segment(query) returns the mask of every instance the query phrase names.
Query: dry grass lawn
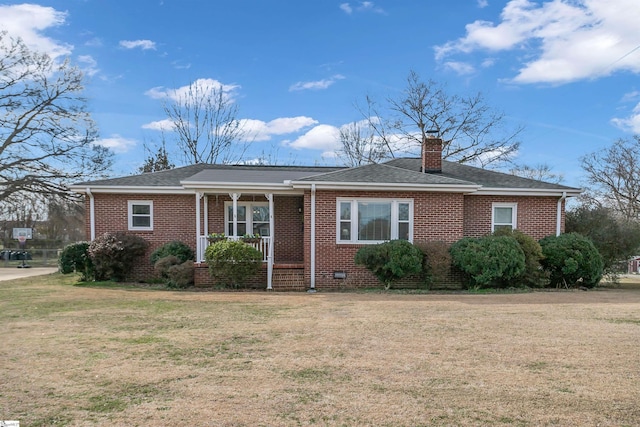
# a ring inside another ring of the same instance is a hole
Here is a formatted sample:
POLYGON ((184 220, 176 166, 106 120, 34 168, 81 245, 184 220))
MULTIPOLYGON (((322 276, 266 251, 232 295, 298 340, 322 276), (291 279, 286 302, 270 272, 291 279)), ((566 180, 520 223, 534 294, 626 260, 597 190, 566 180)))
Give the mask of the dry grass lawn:
POLYGON ((436 294, 358 293, 174 292, 145 289, 86 288, 71 285, 75 278, 55 276, 0 282, 0 420, 19 420, 22 426, 297 426, 640 426, 640 286, 632 284, 593 291, 540 292, 516 294, 436 294))

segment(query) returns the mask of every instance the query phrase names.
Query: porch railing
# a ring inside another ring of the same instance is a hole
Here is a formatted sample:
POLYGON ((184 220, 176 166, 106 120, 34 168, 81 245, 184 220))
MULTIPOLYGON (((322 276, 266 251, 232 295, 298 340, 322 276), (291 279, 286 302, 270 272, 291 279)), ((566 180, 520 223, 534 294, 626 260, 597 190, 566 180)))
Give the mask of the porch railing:
MULTIPOLYGON (((269 254, 269 247, 271 244, 271 237, 262 237, 256 242, 248 243, 262 253, 263 257, 263 262, 267 262, 269 254)), ((206 248, 211 244, 206 236, 199 236, 198 241, 198 254, 201 262, 205 261, 204 256, 206 248)), ((243 238, 239 236, 236 237, 232 236, 228 236, 227 239, 230 240, 240 240, 243 238)))

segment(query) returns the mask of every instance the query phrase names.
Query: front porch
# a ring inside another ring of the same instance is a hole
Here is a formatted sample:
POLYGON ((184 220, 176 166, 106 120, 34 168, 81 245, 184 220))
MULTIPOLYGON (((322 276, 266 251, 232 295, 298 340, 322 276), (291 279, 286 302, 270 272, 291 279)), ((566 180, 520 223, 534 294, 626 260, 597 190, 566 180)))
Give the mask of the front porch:
POLYGON ((304 290, 304 231, 303 210, 304 194, 242 193, 238 192, 220 193, 212 192, 196 192, 196 286, 209 286, 213 284, 206 267, 205 252, 208 246, 213 243, 208 236, 213 233, 217 235, 224 235, 227 240, 243 240, 262 253, 264 266, 263 271, 256 280, 255 285, 277 290, 304 290), (248 235, 260 235, 259 239, 248 242, 242 237, 248 235))

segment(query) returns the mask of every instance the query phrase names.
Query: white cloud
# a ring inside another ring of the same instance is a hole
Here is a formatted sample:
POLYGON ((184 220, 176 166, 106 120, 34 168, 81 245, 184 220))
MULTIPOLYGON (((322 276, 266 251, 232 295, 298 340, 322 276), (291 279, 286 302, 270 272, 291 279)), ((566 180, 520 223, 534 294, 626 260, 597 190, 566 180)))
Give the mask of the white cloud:
POLYGON ((100 139, 95 142, 96 145, 100 145, 104 147, 108 148, 112 150, 116 153, 123 153, 127 152, 136 145, 136 141, 132 139, 128 139, 121 136, 117 134, 112 134, 110 138, 106 138, 100 139))
POLYGON ((289 87, 289 91, 315 90, 319 90, 326 89, 332 85, 336 82, 345 78, 343 75, 337 74, 330 78, 317 81, 305 82, 298 82, 289 87))
POLYGON ((345 13, 350 14, 354 11, 353 10, 349 3, 343 3, 339 5, 340 9, 344 11, 345 13))
POLYGON ((327 152, 334 152, 339 146, 339 136, 340 132, 337 127, 329 125, 322 124, 314 127, 306 133, 295 140, 286 144, 290 147, 297 149, 312 149, 323 150, 327 152))
POLYGON ((63 25, 68 13, 58 11, 51 7, 46 7, 34 4, 21 4, 19 5, 0 5, 0 28, 7 31, 10 37, 21 38, 30 49, 40 52, 46 53, 53 59, 63 56, 67 56, 71 53, 73 46, 55 40, 42 34, 42 30, 63 25))
POLYGON ((247 135, 247 139, 258 141, 263 141, 270 140, 273 135, 282 135, 297 132, 307 127, 317 124, 318 121, 306 116, 300 116, 296 117, 288 117, 275 119, 269 122, 252 119, 244 119, 240 120, 240 125, 247 135))
POLYGON ((628 117, 624 118, 615 118, 610 121, 615 126, 625 131, 631 132, 636 134, 640 134, 640 103, 635 106, 632 112, 628 117))
POLYGON ((156 46, 155 42, 148 40, 135 40, 131 41, 123 40, 119 42, 119 46, 129 49, 140 48, 143 50, 148 50, 150 49, 155 50, 156 46))
POLYGON ((479 8, 484 8, 488 6, 489 5, 488 0, 477 0, 477 4, 479 8))
POLYGON ((155 121, 142 125, 142 129, 147 129, 161 131, 171 131, 175 128, 175 124, 172 120, 168 119, 164 119, 159 121, 155 121))
MULTIPOLYGON (((233 100, 235 94, 235 90, 241 87, 238 85, 226 85, 214 79, 197 79, 192 83, 191 87, 197 89, 200 95, 222 91, 223 95, 227 97, 228 100, 233 100)), ((154 99, 171 99, 175 101, 183 100, 189 96, 190 86, 186 85, 176 89, 171 89, 163 87, 155 87, 144 93, 146 95, 154 99)))
POLYGON ((475 72, 475 68, 471 65, 465 62, 450 61, 444 63, 445 68, 451 69, 455 72, 460 75, 467 75, 471 74, 475 72))
POLYGON ((93 76, 99 72, 97 65, 97 61, 93 57, 89 55, 82 55, 78 57, 78 62, 83 73, 88 76, 93 76))
POLYGON ((467 54, 477 51, 488 51, 493 52, 516 50, 526 52, 522 57, 531 58, 528 62, 524 62, 519 72, 511 81, 518 83, 531 83, 542 82, 559 84, 584 79, 602 77, 618 71, 629 71, 640 74, 640 53, 638 49, 637 24, 640 20, 640 3, 636 0, 576 0, 572 1, 556 0, 539 3, 526 0, 510 0, 503 9, 500 22, 476 21, 466 26, 466 36, 434 48, 437 61, 455 54, 467 54))
POLYGON ((354 10, 358 12, 371 12, 381 14, 387 14, 381 7, 376 6, 374 2, 368 1, 362 1, 357 5, 353 6, 349 3, 343 3, 339 6, 341 10, 348 14, 352 14, 354 10))

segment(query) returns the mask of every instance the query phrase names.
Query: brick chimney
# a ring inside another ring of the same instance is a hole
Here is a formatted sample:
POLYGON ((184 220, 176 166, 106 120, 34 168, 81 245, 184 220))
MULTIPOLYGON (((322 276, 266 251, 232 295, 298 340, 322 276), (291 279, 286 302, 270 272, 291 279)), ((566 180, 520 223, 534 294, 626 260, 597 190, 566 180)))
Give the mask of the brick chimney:
POLYGON ((425 173, 438 173, 442 172, 442 157, 443 143, 442 139, 429 135, 427 135, 423 141, 422 146, 422 152, 421 171, 425 173))

